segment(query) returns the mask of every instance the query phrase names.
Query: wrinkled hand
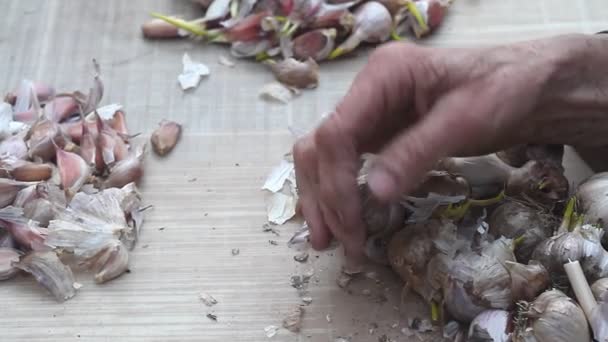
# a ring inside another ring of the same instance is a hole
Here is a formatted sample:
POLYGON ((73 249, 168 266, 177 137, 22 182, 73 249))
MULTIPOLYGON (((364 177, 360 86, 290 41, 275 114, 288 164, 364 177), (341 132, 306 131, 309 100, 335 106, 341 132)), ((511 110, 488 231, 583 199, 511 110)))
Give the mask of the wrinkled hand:
POLYGON ((362 153, 378 153, 378 158, 374 163, 368 177, 368 184, 374 194, 381 200, 390 201, 413 189, 424 174, 442 157, 458 155, 475 155, 492 152, 516 143, 533 142, 538 128, 531 120, 524 121, 534 112, 539 111, 548 86, 555 74, 557 60, 551 51, 559 51, 554 41, 537 41, 515 45, 481 49, 447 49, 427 48, 401 43, 394 43, 382 46, 373 53, 364 69, 359 73, 348 93, 329 117, 315 130, 298 141, 294 147, 296 173, 303 213, 311 229, 311 241, 315 249, 325 249, 333 236, 342 242, 348 255, 361 256, 365 235, 361 214, 361 205, 356 180, 362 153))

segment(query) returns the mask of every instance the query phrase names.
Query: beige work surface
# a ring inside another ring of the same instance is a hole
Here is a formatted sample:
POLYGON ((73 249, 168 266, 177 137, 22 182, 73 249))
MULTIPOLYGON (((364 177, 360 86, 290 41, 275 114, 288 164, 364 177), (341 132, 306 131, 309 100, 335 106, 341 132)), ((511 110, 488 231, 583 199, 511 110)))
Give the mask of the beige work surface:
MULTIPOLYGON (((288 105, 270 104, 257 99, 257 91, 273 77, 263 66, 240 60, 233 70, 217 63, 219 55, 229 53, 224 47, 204 46, 192 41, 152 42, 141 40, 139 27, 150 11, 191 15, 193 7, 186 1, 84 0, 0 0, 0 92, 14 88, 22 78, 45 80, 61 90, 87 89, 92 72, 91 59, 99 60, 106 88, 104 103, 119 102, 126 107, 130 130, 148 135, 162 118, 177 120, 184 125, 184 138, 171 156, 163 160, 149 154, 143 188, 146 203, 154 205, 147 215, 140 242, 132 254, 131 273, 104 285, 95 285, 87 274, 77 276, 84 286, 73 299, 59 305, 31 279, 23 276, 0 284, 0 341, 267 341, 263 327, 280 324, 289 307, 301 303, 296 290, 290 286, 290 276, 313 268, 315 274, 308 289, 313 302, 306 308, 303 330, 299 335, 281 329, 272 341, 330 341, 339 336, 351 336, 353 341, 376 341, 384 334, 397 341, 408 341, 400 332, 408 317, 426 317, 419 304, 401 307, 401 315, 397 310, 400 284, 385 270, 379 269, 380 285, 365 279, 357 280, 348 294, 334 284, 340 265, 339 250, 311 254, 308 264, 297 264, 285 243, 297 227, 294 222, 278 228, 280 236, 262 232, 265 216, 264 196, 260 188, 264 178, 293 142, 287 126, 303 129, 311 126, 324 112, 332 109, 366 59, 365 55, 322 65, 320 88, 307 92, 288 105), (176 83, 184 51, 210 67, 211 75, 194 91, 183 93, 176 83), (197 299, 201 290, 214 296, 220 302, 210 309, 197 299), (207 318, 206 313, 217 314, 217 323, 207 318), (230 255, 233 248, 241 250, 239 256, 230 255), (276 247, 268 240, 279 241, 276 247), (379 327, 369 334, 375 323, 379 327), (378 303, 383 296, 389 301, 378 303)), ((467 46, 498 43, 569 32, 592 32, 608 28, 608 6, 605 0, 457 0, 440 32, 426 43, 441 46, 467 46)))

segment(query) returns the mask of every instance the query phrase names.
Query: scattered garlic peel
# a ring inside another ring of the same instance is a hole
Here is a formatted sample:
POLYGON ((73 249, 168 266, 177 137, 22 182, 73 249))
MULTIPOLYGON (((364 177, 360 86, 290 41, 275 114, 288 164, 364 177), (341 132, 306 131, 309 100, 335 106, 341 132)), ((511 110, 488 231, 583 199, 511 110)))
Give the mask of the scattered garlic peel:
POLYGON ((185 53, 182 58, 183 67, 183 71, 178 77, 178 81, 182 89, 185 90, 197 87, 199 84, 202 76, 208 76, 210 73, 208 67, 201 63, 194 63, 191 59, 187 53, 185 53))
POLYGON ((275 193, 283 189, 285 182, 291 179, 295 179, 295 170, 294 163, 283 159, 279 165, 274 168, 268 176, 262 188, 275 193))
POLYGON ((14 267, 14 263, 18 262, 20 257, 22 254, 21 252, 15 249, 7 247, 0 247, 0 280, 6 280, 11 278, 18 273, 18 268, 14 267))
POLYGON ((267 100, 276 101, 286 104, 292 100, 294 96, 298 94, 297 91, 282 84, 278 82, 274 82, 265 85, 260 89, 259 94, 260 97, 267 100))
POLYGON ((21 259, 15 266, 20 269, 33 275, 39 283, 51 293, 58 301, 62 302, 71 298, 77 293, 74 287, 75 280, 70 268, 62 263, 54 252, 49 251, 47 252, 31 252, 21 259))
POLYGON ((221 54, 218 58, 218 62, 219 64, 230 68, 234 68, 236 65, 237 64, 226 56, 222 55, 221 54))

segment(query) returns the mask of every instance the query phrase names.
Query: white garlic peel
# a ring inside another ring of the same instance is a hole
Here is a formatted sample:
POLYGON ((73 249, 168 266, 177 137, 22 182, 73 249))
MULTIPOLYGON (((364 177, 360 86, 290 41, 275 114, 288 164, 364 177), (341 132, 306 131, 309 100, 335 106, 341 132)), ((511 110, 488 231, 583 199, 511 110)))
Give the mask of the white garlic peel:
POLYGON ((507 342, 511 341, 511 333, 507 330, 512 317, 508 311, 500 310, 485 310, 474 318, 469 327, 468 338, 471 340, 485 340, 497 342, 507 342))

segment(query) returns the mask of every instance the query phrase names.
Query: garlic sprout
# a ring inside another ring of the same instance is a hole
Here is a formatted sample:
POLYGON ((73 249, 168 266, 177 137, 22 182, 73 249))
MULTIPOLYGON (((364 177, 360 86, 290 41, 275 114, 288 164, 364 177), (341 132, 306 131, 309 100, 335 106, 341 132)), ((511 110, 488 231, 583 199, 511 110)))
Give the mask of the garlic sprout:
POLYGON ((582 342, 591 341, 588 324, 582 309, 574 301, 559 290, 551 290, 543 293, 530 304, 524 306, 518 314, 516 332, 514 337, 514 341, 547 342, 567 342, 578 341, 582 342))

